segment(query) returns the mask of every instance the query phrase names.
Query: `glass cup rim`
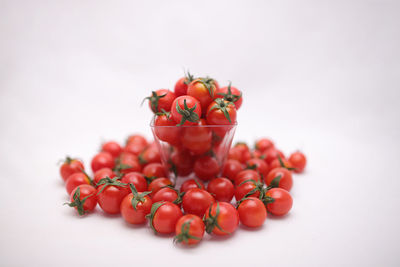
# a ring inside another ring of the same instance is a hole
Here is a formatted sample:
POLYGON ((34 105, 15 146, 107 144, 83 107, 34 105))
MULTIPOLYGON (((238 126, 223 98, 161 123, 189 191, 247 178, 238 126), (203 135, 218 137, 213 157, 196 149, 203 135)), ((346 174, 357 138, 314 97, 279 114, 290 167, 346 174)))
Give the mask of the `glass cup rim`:
POLYGON ((227 127, 235 127, 238 125, 237 120, 234 124, 222 125, 183 125, 179 126, 175 125, 171 126, 158 126, 154 125, 154 122, 155 118, 153 118, 150 123, 150 127, 153 128, 167 128, 178 127, 187 128, 204 127, 216 128, 227 127))

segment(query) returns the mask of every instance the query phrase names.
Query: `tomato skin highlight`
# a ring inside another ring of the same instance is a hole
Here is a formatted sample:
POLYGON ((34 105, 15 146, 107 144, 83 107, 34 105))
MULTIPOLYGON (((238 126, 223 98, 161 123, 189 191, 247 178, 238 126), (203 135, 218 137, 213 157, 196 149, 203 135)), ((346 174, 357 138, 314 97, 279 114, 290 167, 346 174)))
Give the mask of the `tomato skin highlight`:
POLYGON ((108 141, 102 145, 101 151, 110 153, 113 157, 114 158, 118 157, 122 151, 122 148, 117 142, 113 141, 108 141))
POLYGON ((182 120, 182 114, 180 114, 177 108, 177 104, 183 111, 185 109, 184 104, 185 100, 189 109, 194 108, 193 113, 197 114, 198 118, 198 120, 196 121, 191 121, 187 120, 181 125, 196 125, 199 119, 200 119, 202 110, 201 109, 201 105, 199 101, 193 97, 186 95, 185 96, 181 96, 176 98, 172 104, 171 109, 171 115, 173 120, 178 124, 180 124, 182 120))
POLYGON ((107 177, 112 178, 113 178, 117 175, 113 172, 113 170, 109 168, 101 168, 94 173, 93 180, 94 185, 97 186, 97 183, 102 179, 107 177))
POLYGON ((211 180, 208 185, 207 190, 207 191, 213 195, 216 201, 224 202, 228 202, 228 203, 232 200, 234 193, 234 186, 232 182, 228 179, 223 177, 219 177, 211 180))
POLYGON ((292 153, 289 158, 289 161, 295 169, 294 168, 294 172, 299 173, 303 172, 307 161, 305 155, 301 152, 297 151, 297 152, 292 153))
POLYGON ((194 179, 189 179, 182 183, 182 184, 180 188, 180 192, 186 192, 191 189, 196 188, 205 189, 205 187, 202 181, 194 179))
POLYGON ((60 168, 60 174, 65 183, 68 178, 68 177, 74 173, 81 172, 84 170, 84 166, 82 162, 80 160, 74 159, 67 157, 65 161, 63 163, 60 168))
POLYGON ((110 185, 105 188, 100 194, 100 192, 104 186, 105 185, 100 185, 97 189, 97 196, 99 205, 103 211, 109 214, 116 214, 120 213, 120 206, 123 199, 129 192, 126 188, 119 187, 110 185))
POLYGON ((223 167, 222 174, 223 177, 227 177, 229 179, 233 182, 234 182, 235 178, 238 173, 244 169, 244 168, 240 162, 236 160, 232 159, 228 159, 225 163, 223 167))
POLYGON ((288 213, 291 209, 293 204, 293 200, 290 194, 287 190, 280 188, 273 188, 269 190, 268 190, 266 194, 268 196, 273 198, 274 200, 275 201, 266 205, 267 210, 274 215, 281 216, 282 216, 288 213))
POLYGON ((204 236, 205 228, 204 224, 201 218, 195 215, 191 214, 187 214, 187 215, 182 216, 177 222, 175 229, 176 236, 175 239, 185 245, 194 245, 200 242, 204 236), (186 240, 184 239, 182 240, 181 241, 179 237, 185 234, 182 230, 185 230, 185 223, 187 223, 188 227, 188 232, 187 234, 189 235, 186 240), (199 240, 195 239, 190 237, 195 237, 199 240))
MULTIPOLYGON (((95 208, 97 204, 97 195, 96 197, 97 190, 92 186, 87 184, 83 184, 73 188, 75 189, 71 192, 70 201, 72 202, 74 201, 73 197, 75 193, 78 188, 80 189, 80 195, 79 199, 81 200, 88 196, 89 196, 86 200, 83 205, 83 209, 87 212, 93 211, 95 208)), ((77 209, 76 206, 75 209, 77 209)))
POLYGON ((204 181, 207 181, 217 176, 220 170, 217 160, 215 158, 208 156, 204 156, 197 159, 194 164, 194 171, 197 177, 204 181))
POLYGON ((216 89, 217 89, 216 85, 212 79, 210 82, 210 92, 207 88, 205 84, 205 79, 199 78, 200 79, 196 79, 189 84, 188 87, 187 91, 187 95, 191 96, 195 98, 200 102, 202 111, 205 111, 210 103, 211 103, 216 96, 216 89))
MULTIPOLYGON (((188 86, 188 82, 189 84, 192 80, 193 79, 187 79, 189 78, 185 76, 185 77, 180 78, 176 83, 174 88, 174 92, 177 97, 182 96, 187 94, 188 86)), ((189 73, 190 77, 191 78, 193 78, 192 77, 189 73)))
POLYGON ((213 125, 228 125, 235 124, 236 122, 236 118, 237 114, 236 110, 235 105, 227 101, 223 101, 223 105, 226 106, 227 112, 229 114, 230 122, 228 119, 225 115, 221 108, 214 108, 215 106, 219 106, 218 101, 216 100, 212 102, 211 102, 207 108, 206 115, 206 119, 208 124, 213 125))
POLYGON ((148 191, 149 191, 153 192, 149 195, 152 197, 162 188, 169 185, 172 185, 172 181, 167 178, 164 177, 160 177, 155 179, 148 185, 148 191))
POLYGON ((71 193, 77 186, 86 184, 89 185, 91 183, 89 178, 84 173, 80 172, 78 173, 74 173, 68 177, 68 178, 65 185, 66 187, 67 192, 70 196, 71 193))
POLYGON ((138 172, 131 172, 126 174, 122 177, 121 182, 124 183, 128 184, 132 183, 135 187, 138 192, 142 192, 147 191, 148 186, 147 183, 146 179, 145 179, 143 174, 138 172))
POLYGON ((165 187, 167 188, 162 188, 155 193, 152 198, 153 202, 168 201, 178 205, 179 207, 180 203, 176 203, 179 199, 178 193, 174 190, 171 188, 165 187))
POLYGON ((93 172, 95 172, 100 169, 103 168, 110 168, 110 169, 114 168, 115 165, 113 156, 110 153, 106 152, 99 152, 98 154, 94 156, 91 162, 91 167, 93 172))
POLYGON ((239 224, 239 216, 238 212, 234 206, 229 203, 225 202, 215 202, 208 208, 205 214, 205 221, 210 217, 210 212, 212 216, 217 216, 217 222, 223 231, 219 230, 217 227, 213 227, 211 232, 216 235, 225 235, 232 234, 237 228, 239 224), (217 206, 219 204, 219 215, 216 214, 217 206))
POLYGON ((251 179, 256 180, 254 181, 259 182, 261 181, 261 177, 260 177, 259 173, 253 170, 247 169, 245 169, 237 174, 235 178, 235 186, 236 186, 240 185, 243 181, 251 179))
POLYGON ((133 206, 132 207, 132 202, 133 194, 131 193, 127 195, 126 195, 122 201, 121 202, 120 208, 121 214, 125 221, 131 224, 142 224, 146 222, 146 215, 150 214, 151 207, 153 202, 149 196, 145 196, 143 202, 138 202, 138 203, 135 210, 133 206))
POLYGON ((194 188, 186 192, 182 199, 182 206, 185 213, 197 215, 197 216, 202 217, 207 209, 211 204, 215 202, 215 200, 213 196, 208 192, 202 189, 194 188))
POLYGON ((171 111, 171 105, 174 100, 176 97, 175 93, 167 89, 160 89, 152 92, 152 96, 148 97, 149 101, 149 108, 155 113, 162 112, 163 110, 167 112, 171 111), (158 100, 155 98, 159 96, 158 100), (155 92, 156 96, 154 94, 155 92))
POLYGON ((254 228, 259 227, 264 223, 267 217, 267 212, 265 207, 263 203, 260 199, 252 197, 248 197, 250 198, 244 200, 239 204, 238 208, 238 212, 240 220, 240 222, 244 225, 248 227, 254 228))
POLYGON ((264 181, 269 187, 271 183, 276 177, 281 176, 281 178, 279 182, 279 188, 282 188, 288 191, 292 188, 293 182, 291 171, 290 171, 285 168, 276 168, 272 170, 271 170, 267 176, 268 177, 264 177, 264 181))
POLYGON ((175 232, 175 228, 178 220, 183 216, 183 214, 181 210, 177 205, 167 201, 163 202, 155 202, 153 205, 156 203, 163 203, 155 212, 153 217, 151 221, 151 224, 156 232, 162 234, 170 234, 175 232))

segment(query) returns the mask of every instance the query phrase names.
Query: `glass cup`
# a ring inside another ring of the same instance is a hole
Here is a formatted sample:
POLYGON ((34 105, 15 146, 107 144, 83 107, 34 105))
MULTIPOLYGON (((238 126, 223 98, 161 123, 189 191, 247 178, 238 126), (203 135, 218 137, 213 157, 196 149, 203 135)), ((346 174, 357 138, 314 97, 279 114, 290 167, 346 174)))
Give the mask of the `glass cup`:
POLYGON ((153 119, 150 125, 152 130, 153 136, 160 153, 162 164, 168 171, 170 179, 175 183, 179 182, 183 177, 196 177, 205 180, 220 176, 224 164, 229 152, 237 125, 237 123, 232 125, 206 125, 184 126, 156 126, 153 119))

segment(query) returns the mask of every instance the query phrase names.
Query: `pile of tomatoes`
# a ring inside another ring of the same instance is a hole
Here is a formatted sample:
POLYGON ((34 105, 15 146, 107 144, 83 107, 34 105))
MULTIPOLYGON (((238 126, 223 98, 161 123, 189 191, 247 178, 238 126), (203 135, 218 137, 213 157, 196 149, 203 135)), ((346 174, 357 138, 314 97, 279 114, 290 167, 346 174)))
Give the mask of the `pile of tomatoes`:
POLYGON ((300 152, 294 152, 287 159, 271 140, 264 138, 257 140, 253 150, 244 143, 238 143, 230 149, 226 161, 217 161, 214 153, 229 128, 218 127, 236 125, 236 114, 242 103, 242 93, 236 88, 230 85, 220 88, 217 82, 210 78, 196 78, 188 74, 176 83, 174 92, 164 89, 153 91, 149 98, 149 106, 154 113, 155 136, 170 146, 172 154, 168 162, 162 163, 158 145, 137 134, 128 137, 124 147, 112 140, 101 145, 101 150, 91 159, 91 168, 93 175, 89 176, 81 160, 67 157, 59 170, 70 198, 69 206, 75 208, 80 216, 93 211, 97 205, 107 214, 121 214, 123 219, 129 224, 144 224, 148 221, 154 232, 161 234, 175 234, 174 241, 187 245, 195 244, 201 241, 205 233, 217 235, 229 235, 236 231, 239 223, 251 228, 260 227, 265 222, 268 212, 276 216, 283 216, 291 210, 293 200, 289 192, 293 183, 292 175, 303 171, 306 164, 306 157, 300 152), (194 171, 194 177, 179 178, 177 187, 176 179, 169 179, 171 167, 177 176, 187 176, 194 171), (207 125, 217 126, 212 130, 203 128, 207 125))

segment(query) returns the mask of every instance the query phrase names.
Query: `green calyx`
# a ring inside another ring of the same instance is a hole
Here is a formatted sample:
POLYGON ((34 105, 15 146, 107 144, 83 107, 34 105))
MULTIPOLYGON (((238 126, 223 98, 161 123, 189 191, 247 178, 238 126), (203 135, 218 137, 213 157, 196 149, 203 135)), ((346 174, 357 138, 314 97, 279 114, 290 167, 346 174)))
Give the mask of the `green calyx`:
POLYGON ((185 192, 181 192, 173 186, 171 185, 167 185, 162 187, 163 188, 167 188, 171 189, 176 192, 177 196, 177 197, 172 203, 176 204, 180 204, 182 201, 182 197, 184 196, 185 192))
POLYGON ((282 177, 283 176, 279 175, 277 176, 273 179, 268 187, 268 189, 275 188, 279 187, 279 184, 282 177))
POLYGON ((133 197, 131 201, 132 207, 135 209, 133 210, 137 210, 137 206, 139 202, 142 203, 144 203, 146 199, 145 200, 145 196, 149 195, 152 192, 150 191, 146 191, 139 194, 134 184, 130 183, 129 182, 129 186, 133 195, 133 197))
POLYGON ((248 164, 246 165, 246 169, 255 170, 257 169, 257 165, 255 164, 252 165, 248 164))
POLYGON ((199 115, 195 112, 194 112, 197 107, 197 103, 191 108, 188 107, 186 101, 186 99, 184 99, 184 109, 183 109, 180 107, 178 101, 176 104, 176 109, 178 113, 182 115, 181 122, 176 126, 180 126, 182 125, 187 121, 189 121, 195 123, 199 121, 199 115))
POLYGON ((185 78, 186 78, 184 82, 186 85, 190 84, 194 79, 194 75, 190 74, 190 72, 188 71, 186 72, 185 73, 185 78))
POLYGON ((68 202, 64 203, 64 205, 68 205, 70 207, 76 207, 79 215, 81 216, 87 213, 83 206, 86 201, 89 197, 93 196, 93 194, 87 196, 82 199, 80 199, 80 187, 78 186, 73 196, 73 201, 69 203, 68 202))
POLYGON ((233 102, 233 103, 237 101, 242 97, 242 93, 239 94, 241 95, 236 95, 232 94, 231 87, 231 82, 229 82, 228 88, 228 92, 226 93, 219 93, 217 94, 223 96, 223 99, 227 100, 225 101, 233 102))
POLYGON ((157 233, 156 229, 154 227, 153 222, 155 214, 158 209, 159 208, 166 203, 165 201, 162 201, 154 203, 153 204, 150 212, 147 216, 146 214, 146 218, 148 218, 150 222, 150 226, 153 230, 156 234, 157 233))
POLYGON ((275 199, 269 196, 265 196, 263 200, 262 198, 262 202, 263 202, 265 206, 274 202, 275 200, 275 199))
POLYGON ((203 84, 203 85, 208 91, 212 99, 213 97, 214 99, 214 90, 213 90, 215 87, 214 79, 210 78, 211 77, 208 77, 204 78, 200 78, 198 79, 199 83, 203 84))
POLYGON ((218 217, 220 213, 220 207, 219 202, 216 202, 217 207, 216 208, 216 212, 214 217, 211 212, 213 204, 208 209, 208 218, 205 218, 205 215, 203 221, 204 221, 206 229, 207 234, 211 234, 215 227, 221 231, 227 233, 229 233, 222 229, 218 222, 218 217))
POLYGON ((151 177, 145 176, 144 177, 146 180, 148 185, 149 184, 154 180, 158 178, 159 177, 153 176, 149 176, 151 177))
POLYGON ((265 188, 263 183, 261 182, 257 182, 256 180, 252 179, 248 179, 239 184, 239 186, 240 186, 246 183, 250 182, 254 184, 255 188, 254 188, 245 195, 242 199, 237 202, 237 206, 238 206, 246 199, 252 195, 257 192, 259 192, 259 199, 262 200, 265 198, 266 194, 268 188, 265 188))
POLYGON ((106 187, 111 186, 121 187, 126 188, 127 184, 121 182, 117 180, 121 178, 118 176, 117 176, 112 179, 107 176, 107 177, 104 178, 100 180, 97 184, 98 187, 102 185, 104 185, 101 189, 97 194, 98 195, 103 192, 106 187))
POLYGON ((215 103, 208 112, 213 111, 211 110, 217 109, 222 111, 229 122, 230 123, 232 123, 229 113, 227 109, 231 103, 233 106, 233 103, 231 102, 225 102, 227 101, 220 98, 216 98, 214 101, 215 103))
POLYGON ((194 236, 189 233, 190 229, 190 225, 193 220, 194 219, 192 219, 182 224, 181 229, 181 233, 180 233, 174 237, 174 242, 181 243, 189 244, 189 240, 192 239, 197 240, 201 240, 201 238, 194 236))
POLYGON ((121 163, 120 164, 118 159, 117 162, 116 166, 113 169, 114 172, 120 175, 121 175, 121 171, 126 170, 132 168, 132 166, 127 164, 121 163))
POLYGON ((149 100, 150 101, 150 105, 153 112, 156 113, 158 112, 158 105, 159 99, 165 97, 166 95, 167 94, 159 95, 158 95, 156 91, 152 91, 152 95, 143 99, 142 103, 142 105, 145 100, 149 100))
POLYGON ((285 166, 285 165, 282 159, 278 153, 277 157, 279 161, 281 167, 291 171, 295 170, 295 168, 293 168, 285 166))

